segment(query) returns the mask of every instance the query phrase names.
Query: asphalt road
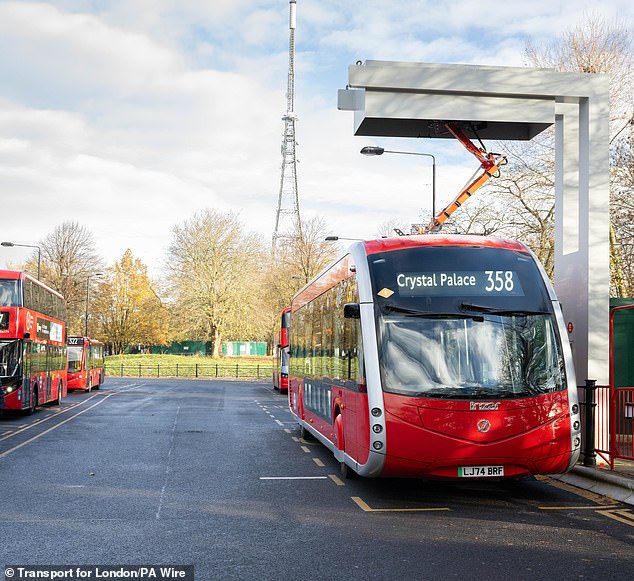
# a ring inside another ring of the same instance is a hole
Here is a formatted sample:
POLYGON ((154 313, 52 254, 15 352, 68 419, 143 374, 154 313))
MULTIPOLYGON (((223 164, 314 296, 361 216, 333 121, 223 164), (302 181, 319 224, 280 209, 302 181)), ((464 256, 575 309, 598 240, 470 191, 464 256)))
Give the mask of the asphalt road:
POLYGON ((99 392, 70 394, 60 407, 42 407, 32 416, 0 416, 0 565, 71 565, 170 564, 194 565, 196 580, 249 579, 632 579, 634 568, 634 510, 555 481, 531 479, 512 483, 481 482, 453 483, 400 480, 340 480, 338 463, 319 443, 301 441, 284 399, 263 382, 109 379, 99 392))

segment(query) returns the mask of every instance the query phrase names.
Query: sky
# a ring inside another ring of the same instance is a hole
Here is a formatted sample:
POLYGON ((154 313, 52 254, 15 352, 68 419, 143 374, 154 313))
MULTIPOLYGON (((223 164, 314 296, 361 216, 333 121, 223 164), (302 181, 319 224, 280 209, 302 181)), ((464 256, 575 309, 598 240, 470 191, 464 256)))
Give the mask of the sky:
MULTIPOLYGON (((281 149, 288 69, 289 0, 60 0, 45 2, 0 1, 0 239, 34 246, 63 221, 77 222, 92 232, 97 252, 109 266, 129 248, 158 277, 165 265, 172 229, 205 209, 238 212, 246 232, 257 232, 268 245, 273 232, 280 185, 281 149)), ((337 111, 337 90, 347 86, 348 66, 365 59, 523 67, 526 42, 543 47, 591 14, 628 25, 634 21, 634 4, 629 0, 540 0, 485 3, 468 0, 439 1, 417 0, 297 0, 296 73, 297 152, 300 213, 303 220, 320 217, 331 234, 346 237, 373 237, 387 218, 416 223, 431 206, 431 174, 428 158, 396 155, 371 158, 358 154, 364 144, 437 155, 437 207, 449 203, 477 168, 477 162, 456 142, 354 137, 352 112, 337 111)), ((26 261, 32 249, 0 247, 0 268, 26 261)))

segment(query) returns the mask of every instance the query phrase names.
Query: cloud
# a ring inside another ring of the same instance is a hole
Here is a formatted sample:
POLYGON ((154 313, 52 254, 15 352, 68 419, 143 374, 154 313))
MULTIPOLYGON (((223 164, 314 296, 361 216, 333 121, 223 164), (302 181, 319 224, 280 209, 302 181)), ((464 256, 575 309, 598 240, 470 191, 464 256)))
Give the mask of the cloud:
MULTIPOLYGON (((205 208, 239 209, 246 228, 268 238, 272 234, 279 186, 288 53, 288 4, 279 0, 142 0, 18 2, 0 0, 0 74, 4 80, 0 98, 0 180, 5 214, 17 217, 3 222, 3 236, 26 243, 36 242, 63 220, 77 220, 94 232, 101 253, 111 263, 129 247, 157 273, 174 224, 205 208)), ((336 91, 347 84, 347 67, 359 58, 508 65, 520 64, 526 37, 545 42, 579 21, 585 10, 595 9, 632 20, 631 3, 617 0, 598 7, 586 0, 511 2, 487 6, 463 0, 449 4, 429 1, 298 0, 296 69, 300 208, 305 217, 321 215, 338 235, 370 236, 387 217, 416 222, 422 209, 429 209, 429 168, 404 156, 369 160, 358 153, 367 140, 352 137, 352 114, 336 111, 336 91)), ((414 149, 438 154, 438 205, 448 202, 473 172, 473 159, 444 143, 399 140, 393 149, 414 149)), ((0 248, 0 262, 16 256, 0 248)))

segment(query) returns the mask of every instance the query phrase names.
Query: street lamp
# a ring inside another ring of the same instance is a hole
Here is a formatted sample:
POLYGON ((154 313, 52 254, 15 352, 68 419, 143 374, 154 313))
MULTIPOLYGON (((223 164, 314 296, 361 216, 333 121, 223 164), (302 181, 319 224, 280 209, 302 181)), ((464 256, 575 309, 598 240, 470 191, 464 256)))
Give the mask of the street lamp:
POLYGON ((387 153, 422 156, 432 158, 432 219, 435 219, 436 215, 436 161, 434 155, 426 153, 401 151, 387 150, 382 147, 376 146, 366 146, 361 149, 360 153, 367 156, 378 156, 387 153))
POLYGON ((0 243, 1 246, 8 247, 21 247, 36 248, 38 251, 38 257, 37 278, 39 281, 40 277, 41 253, 41 249, 38 245, 21 244, 5 241, 0 243))
POLYGON ((95 273, 88 276, 86 280, 86 294, 85 317, 85 337, 89 337, 88 332, 88 328, 89 306, 89 285, 90 279, 94 277, 98 278, 102 278, 104 276, 103 273, 95 273))

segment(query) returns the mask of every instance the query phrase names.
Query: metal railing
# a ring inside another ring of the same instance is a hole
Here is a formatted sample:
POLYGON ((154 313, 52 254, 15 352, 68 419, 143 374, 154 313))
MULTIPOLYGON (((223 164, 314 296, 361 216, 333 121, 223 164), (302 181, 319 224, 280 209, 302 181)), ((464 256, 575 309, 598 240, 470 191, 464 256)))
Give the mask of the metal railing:
POLYGON ((634 460, 634 388, 615 388, 614 393, 614 418, 612 435, 613 441, 613 451, 615 457, 630 460, 634 460))
POLYGON ((206 379, 213 378, 241 378, 250 379, 254 378, 261 379, 272 377, 272 364, 237 363, 185 364, 180 363, 172 364, 129 364, 116 364, 106 365, 105 371, 108 376, 114 377, 181 378, 202 378, 206 379))
POLYGON ((607 386, 586 386, 579 387, 579 397, 582 410, 582 436, 583 464, 589 466, 595 465, 597 455, 600 462, 606 464, 613 470, 615 458, 634 460, 634 388, 630 387, 614 388, 607 386), (588 417, 593 419, 591 430, 588 429, 588 417), (594 445, 589 445, 591 440, 594 445))

